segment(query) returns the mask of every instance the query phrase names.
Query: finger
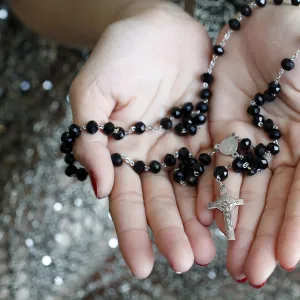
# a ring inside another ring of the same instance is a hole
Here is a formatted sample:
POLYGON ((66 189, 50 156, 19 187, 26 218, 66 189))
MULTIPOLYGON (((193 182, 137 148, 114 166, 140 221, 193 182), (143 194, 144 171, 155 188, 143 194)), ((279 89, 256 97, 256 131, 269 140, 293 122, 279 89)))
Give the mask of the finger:
POLYGON ((283 222, 278 239, 277 250, 278 259, 282 267, 286 269, 293 269, 299 261, 300 253, 300 193, 300 164, 298 164, 290 191, 289 193, 288 200, 283 222))
MULTIPOLYGON (((198 187, 197 206, 197 215, 199 220, 204 226, 208 226, 212 224, 214 216, 214 212, 212 210, 208 210, 208 202, 212 202, 215 200, 214 197, 215 193, 214 188, 214 179, 212 175, 213 171, 213 161, 209 166, 205 167, 205 171, 204 173, 201 177, 199 181, 198 187)), ((203 151, 201 151, 201 153, 206 153, 203 151)))
POLYGON ((158 174, 144 173, 142 176, 142 180, 147 218, 149 225, 153 232, 156 244, 159 250, 169 261, 171 266, 175 272, 185 272, 190 269, 193 264, 194 260, 193 252, 189 241, 184 229, 182 221, 177 207, 173 188, 168 175, 165 171, 158 174))
MULTIPOLYGON (((266 204, 263 211, 256 234, 247 259, 245 265, 244 269, 246 276, 251 283, 255 285, 260 285, 267 280, 267 278, 271 275, 277 264, 276 244, 283 219, 288 195, 292 183, 294 172, 292 168, 286 167, 281 167, 275 171, 271 179, 268 189, 266 204)), ((252 213, 247 209, 249 215, 252 221, 252 213)), ((259 190, 258 186, 255 190, 259 190)), ((240 222, 239 220, 238 227, 240 222)))
POLYGON ((198 219, 196 210, 197 206, 197 189, 192 187, 181 187, 178 183, 173 182, 173 186, 177 203, 183 224, 184 224, 184 228, 190 242, 194 255, 195 263, 202 266, 207 265, 212 261, 216 253, 216 249, 209 228, 201 224, 198 219))
POLYGON ((127 264, 134 276, 141 279, 147 277, 153 268, 154 260, 151 242, 148 232, 147 223, 143 198, 141 182, 139 176, 136 174, 127 165, 115 169, 115 180, 111 195, 110 196, 110 211, 116 230, 119 242, 120 249, 127 264))
MULTIPOLYGON (((86 168, 89 173, 93 189, 97 198, 103 198, 110 194, 113 183, 113 167, 111 161, 110 154, 107 148, 108 138, 102 133, 98 132, 93 135, 87 133, 87 132, 83 132, 75 144, 74 154, 77 160, 86 168)), ((70 92, 70 96, 73 115, 73 122, 80 126, 84 126, 91 120, 96 121, 99 125, 105 123, 108 119, 114 107, 114 100, 106 96, 100 91, 94 78, 88 72, 84 72, 76 78, 72 85, 70 92)))
POLYGON ((267 191, 271 174, 271 170, 265 170, 264 173, 258 174, 252 177, 245 175, 243 181, 241 189, 241 196, 244 200, 244 206, 239 206, 238 221, 235 230, 236 240, 230 242, 228 246, 227 257, 227 268, 232 277, 237 280, 241 280, 245 278, 244 266, 251 247, 260 218, 264 208, 267 191))

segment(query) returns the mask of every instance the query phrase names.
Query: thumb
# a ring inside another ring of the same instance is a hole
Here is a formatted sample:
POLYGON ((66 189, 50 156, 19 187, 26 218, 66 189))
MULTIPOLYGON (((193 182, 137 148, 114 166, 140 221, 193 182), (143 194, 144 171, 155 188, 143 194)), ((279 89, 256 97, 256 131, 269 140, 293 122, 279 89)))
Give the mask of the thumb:
MULTIPOLYGON (((91 134, 82 129, 80 137, 76 140, 74 148, 74 156, 86 169, 89 174, 92 186, 96 197, 99 199, 103 198, 109 195, 112 189, 114 178, 114 170, 111 160, 111 156, 107 146, 108 144, 108 137, 102 132, 98 130, 95 134, 91 134)), ((84 71, 77 76, 72 84, 70 91, 70 97, 73 116, 73 122, 79 126, 86 126, 87 123, 92 120, 101 125, 107 122, 112 111, 115 105, 115 102, 111 97, 107 96, 111 93, 104 93, 99 87, 97 79, 93 77, 92 73, 84 72, 84 71)))

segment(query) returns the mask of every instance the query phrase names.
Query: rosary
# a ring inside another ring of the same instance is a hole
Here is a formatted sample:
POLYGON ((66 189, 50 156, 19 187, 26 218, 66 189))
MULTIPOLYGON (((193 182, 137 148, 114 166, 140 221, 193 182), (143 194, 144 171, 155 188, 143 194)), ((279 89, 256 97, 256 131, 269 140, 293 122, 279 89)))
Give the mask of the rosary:
MULTIPOLYGON (((214 202, 208 203, 208 209, 217 209, 223 212, 227 239, 234 240, 235 236, 232 221, 232 210, 237 206, 244 205, 244 200, 231 198, 224 183, 228 176, 230 168, 237 173, 241 173, 250 176, 260 173, 268 168, 269 163, 266 158, 280 153, 279 140, 281 136, 281 132, 271 119, 266 119, 260 112, 260 107, 276 100, 277 95, 281 92, 281 87, 279 82, 285 71, 290 71, 294 69, 296 60, 300 54, 300 49, 290 58, 286 58, 281 61, 281 68, 275 80, 269 83, 265 92, 256 94, 247 109, 253 125, 264 130, 272 142, 264 144, 253 145, 249 138, 240 138, 235 132, 215 146, 211 153, 201 153, 198 157, 194 157, 187 148, 183 147, 173 154, 166 154, 162 163, 152 159, 148 167, 142 160, 135 161, 123 154, 115 153, 110 156, 114 167, 120 167, 124 162, 130 165, 137 174, 145 172, 159 173, 163 168, 168 172, 172 171, 173 180, 183 186, 197 186, 200 177, 205 171, 205 167, 211 164, 213 155, 219 153, 233 158, 232 165, 218 166, 214 169, 214 176, 220 187, 220 197, 214 202)), ((229 29, 220 44, 213 46, 213 55, 207 73, 202 74, 201 79, 204 85, 199 95, 201 99, 196 105, 190 102, 185 103, 180 107, 173 107, 170 111, 170 115, 161 119, 158 126, 147 126, 142 122, 137 122, 126 131, 121 127, 117 127, 111 121, 101 125, 94 121, 89 121, 84 127, 73 124, 69 127, 69 131, 62 134, 61 139, 62 143, 60 149, 62 153, 66 154, 65 161, 68 165, 65 171, 66 176, 77 177, 78 180, 83 181, 88 177, 88 172, 83 168, 78 168, 74 165, 76 161, 72 152, 75 141, 83 131, 93 135, 99 131, 115 140, 121 140, 127 136, 133 134, 141 135, 149 131, 174 129, 175 134, 182 137, 190 135, 194 136, 207 120, 206 115, 209 109, 209 100, 212 95, 210 87, 214 80, 212 72, 218 59, 225 54, 224 46, 235 31, 240 30, 242 20, 252 15, 253 8, 266 6, 266 0, 256 0, 248 5, 243 5, 237 17, 229 21, 229 29)), ((300 0, 292 1, 294 6, 299 6, 300 0)), ((275 5, 281 5, 283 1, 274 0, 275 5)))

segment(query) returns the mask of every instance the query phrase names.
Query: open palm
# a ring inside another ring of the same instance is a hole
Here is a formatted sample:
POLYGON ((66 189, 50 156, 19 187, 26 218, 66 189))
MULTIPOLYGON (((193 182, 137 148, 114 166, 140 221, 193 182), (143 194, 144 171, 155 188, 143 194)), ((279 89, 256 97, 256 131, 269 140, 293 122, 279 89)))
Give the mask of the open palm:
MULTIPOLYGON (((245 205, 234 210, 233 218, 235 223, 236 241, 229 241, 227 260, 227 266, 229 271, 234 278, 241 279, 245 277, 254 285, 259 285, 265 282, 276 266, 278 261, 284 269, 292 269, 297 264, 300 254, 300 167, 299 163, 300 145, 298 136, 300 128, 300 74, 299 61, 296 61, 296 68, 289 73, 285 73, 281 81, 282 90, 275 102, 264 105, 261 111, 264 116, 273 120, 281 131, 283 136, 280 140, 280 154, 274 157, 269 163, 269 169, 252 177, 243 176, 230 171, 229 177, 225 182, 232 196, 244 198, 245 205)), ((254 145, 261 143, 268 144, 270 140, 263 130, 254 127, 251 123, 251 119, 246 111, 249 104, 256 93, 265 91, 268 83, 274 80, 280 69, 280 63, 283 58, 290 57, 300 48, 299 30, 300 26, 300 9, 290 6, 275 7, 271 5, 264 8, 258 8, 250 19, 243 22, 241 31, 235 33, 226 47, 225 55, 219 59, 215 71, 215 82, 213 90, 212 108, 210 118, 210 128, 214 143, 218 143, 232 132, 236 132, 240 137, 249 137, 254 145)), ((216 165, 226 165, 231 163, 231 159, 223 156, 218 156, 216 165)), ((216 221, 224 233, 224 227, 223 217, 220 212, 216 212, 216 221)), ((208 220, 207 212, 203 211, 200 215, 200 220, 208 220)), ((219 35, 221 40, 224 35, 225 31, 219 35)), ((216 196, 220 192, 216 185, 216 196)))
MULTIPOLYGON (((85 125, 90 119, 102 124, 109 120, 116 125, 127 129, 138 121, 142 121, 148 126, 156 123, 164 116, 169 115, 171 107, 181 105, 185 102, 191 101, 196 104, 199 99, 197 95, 201 88, 200 76, 207 68, 210 56, 211 44, 204 28, 176 6, 169 11, 153 11, 117 23, 108 28, 97 45, 87 63, 72 85, 71 94, 72 109, 75 123, 85 125)), ((215 256, 215 249, 209 229, 206 225, 210 225, 212 219, 201 224, 197 217, 197 188, 184 188, 172 182, 170 174, 163 171, 155 175, 149 172, 138 175, 127 165, 113 169, 110 153, 124 153, 133 160, 142 160, 148 165, 151 160, 162 161, 165 153, 173 153, 185 145, 194 155, 211 148, 211 141, 206 125, 193 137, 179 137, 169 131, 146 132, 142 135, 131 135, 117 142, 100 133, 94 135, 82 134, 75 146, 75 156, 89 171, 96 195, 100 199, 110 194, 110 210, 117 232, 121 251, 130 269, 137 278, 146 278, 153 268, 153 255, 150 238, 147 230, 149 225, 153 233, 155 241, 160 251, 169 261, 175 272, 186 272, 195 262, 206 266, 215 256)), ((212 184, 211 178, 205 174, 201 179, 200 185, 207 186, 207 179, 212 184)), ((207 193, 212 201, 213 189, 202 188, 203 194, 207 193)), ((204 200, 200 204, 205 205, 204 200)))

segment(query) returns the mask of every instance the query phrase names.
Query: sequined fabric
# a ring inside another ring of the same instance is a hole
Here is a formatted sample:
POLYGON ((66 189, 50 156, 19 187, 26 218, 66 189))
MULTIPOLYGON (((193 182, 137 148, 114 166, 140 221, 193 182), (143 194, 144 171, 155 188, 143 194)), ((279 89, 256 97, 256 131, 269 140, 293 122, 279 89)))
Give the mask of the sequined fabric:
MULTIPOLYGON (((159 299, 167 300, 230 299, 300 299, 300 272, 287 273, 278 268, 262 291, 255 291, 247 285, 237 285, 228 274, 225 267, 225 252, 226 242, 223 235, 215 228, 211 228, 218 250, 217 256, 209 266, 205 267, 194 266, 191 271, 183 275, 178 275, 173 272, 168 263, 155 249, 156 261, 153 272, 149 278, 143 281, 134 280, 120 254, 114 228, 108 212, 107 200, 97 201, 92 193, 89 182, 82 184, 67 178, 63 173, 64 163, 58 149, 60 136, 71 121, 70 109, 67 96, 70 84, 88 56, 88 51, 80 51, 63 47, 37 36, 19 24, 12 16, 6 6, 0 4, 0 200, 0 299, 11 300, 86 300, 107 299, 138 300, 159 299)), ((204 23, 212 38, 216 37, 219 30, 234 12, 234 6, 228 1, 197 0, 194 16, 204 23)))

